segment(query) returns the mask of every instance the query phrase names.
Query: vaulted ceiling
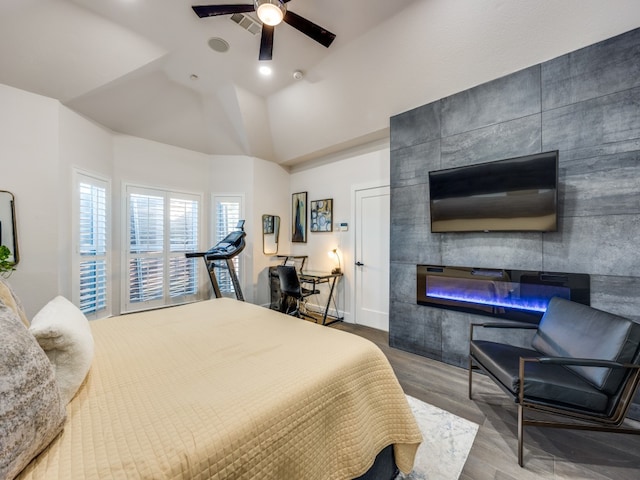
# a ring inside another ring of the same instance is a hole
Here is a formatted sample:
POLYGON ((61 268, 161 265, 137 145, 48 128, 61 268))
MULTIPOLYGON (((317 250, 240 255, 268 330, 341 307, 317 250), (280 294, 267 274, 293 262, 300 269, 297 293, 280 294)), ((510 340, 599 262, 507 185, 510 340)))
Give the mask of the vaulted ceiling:
POLYGON ((253 0, 192 1, 188 0, 1 0, 0 5, 0 83, 57 99, 63 104, 114 131, 210 154, 251 155, 288 166, 387 136, 389 116, 640 26, 640 3, 636 0, 537 0, 290 0, 287 8, 338 35, 331 47, 325 48, 285 23, 276 27, 272 62, 259 62, 260 26, 252 12, 245 21, 253 25, 254 34, 232 20, 230 16, 198 18, 191 5, 249 3, 253 0), (217 52, 208 46, 211 38, 223 39, 230 46, 226 53, 217 52), (274 73, 267 77, 258 74, 258 65, 267 63, 274 73), (302 79, 293 78, 293 71, 302 71, 302 79))

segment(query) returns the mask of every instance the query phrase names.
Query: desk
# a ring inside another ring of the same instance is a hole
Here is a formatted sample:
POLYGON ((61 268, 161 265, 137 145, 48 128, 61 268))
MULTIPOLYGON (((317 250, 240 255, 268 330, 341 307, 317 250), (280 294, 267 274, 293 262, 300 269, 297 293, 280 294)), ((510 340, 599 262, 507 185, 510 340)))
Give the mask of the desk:
POLYGON ((296 255, 284 254, 276 255, 276 258, 283 259, 281 265, 290 265, 295 266, 298 271, 304 270, 304 266, 306 261, 308 257, 307 255, 296 255))
POLYGON ((312 271, 307 271, 305 270, 298 275, 301 283, 313 284, 311 290, 316 290, 316 285, 324 283, 330 283, 330 289, 325 308, 323 314, 322 325, 329 325, 343 320, 345 317, 340 317, 334 295, 336 283, 338 279, 344 275, 341 273, 332 273, 312 271), (329 315, 329 309, 332 300, 337 316, 329 315), (328 317, 330 321, 327 322, 328 317))

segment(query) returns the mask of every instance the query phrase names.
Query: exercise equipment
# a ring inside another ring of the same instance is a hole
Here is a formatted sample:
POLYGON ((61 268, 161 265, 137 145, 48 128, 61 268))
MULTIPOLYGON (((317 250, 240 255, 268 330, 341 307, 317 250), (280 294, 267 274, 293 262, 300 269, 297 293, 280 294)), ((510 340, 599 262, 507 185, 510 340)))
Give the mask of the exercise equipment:
POLYGON ((187 258, 202 257, 205 263, 216 298, 220 298, 223 296, 219 287, 215 272, 215 268, 228 270, 234 289, 237 299, 243 301, 244 299, 238 278, 233 263, 232 259, 241 253, 246 246, 245 241, 246 233, 244 229, 245 220, 240 220, 236 226, 236 230, 230 233, 222 240, 210 249, 205 252, 194 252, 185 254, 187 258))

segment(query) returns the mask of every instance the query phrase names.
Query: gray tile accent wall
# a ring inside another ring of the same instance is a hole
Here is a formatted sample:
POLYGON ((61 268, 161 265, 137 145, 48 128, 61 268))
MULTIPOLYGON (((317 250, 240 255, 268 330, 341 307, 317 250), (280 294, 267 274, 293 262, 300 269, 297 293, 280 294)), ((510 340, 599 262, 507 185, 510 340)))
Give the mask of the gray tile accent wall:
POLYGON ((568 54, 542 64, 543 100, 543 109, 547 111, 565 105, 573 104, 640 86, 640 44, 638 40, 638 33, 634 30, 611 39, 568 54))
MULTIPOLYGON (((592 306, 640 321, 640 124, 640 28, 398 115, 391 118, 391 218, 390 345, 464 368, 467 364, 469 322, 479 319, 473 315, 415 305, 416 264, 425 263, 461 266, 591 273, 592 306), (486 233, 430 234, 428 198, 428 171, 490 161, 558 149, 559 153, 559 231, 550 233, 486 233)), ((504 332, 509 340, 526 344, 529 339, 504 332)), ((639 404, 632 411, 640 412, 639 404)))

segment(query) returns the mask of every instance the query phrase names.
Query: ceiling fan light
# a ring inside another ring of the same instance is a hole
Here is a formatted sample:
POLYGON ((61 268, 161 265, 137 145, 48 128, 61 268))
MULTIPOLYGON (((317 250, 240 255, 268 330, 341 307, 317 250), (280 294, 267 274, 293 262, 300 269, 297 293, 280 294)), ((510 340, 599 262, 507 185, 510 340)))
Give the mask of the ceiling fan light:
POLYGON ((272 26, 278 25, 283 20, 286 8, 283 2, 279 0, 255 0, 255 7, 258 18, 265 24, 272 26))

